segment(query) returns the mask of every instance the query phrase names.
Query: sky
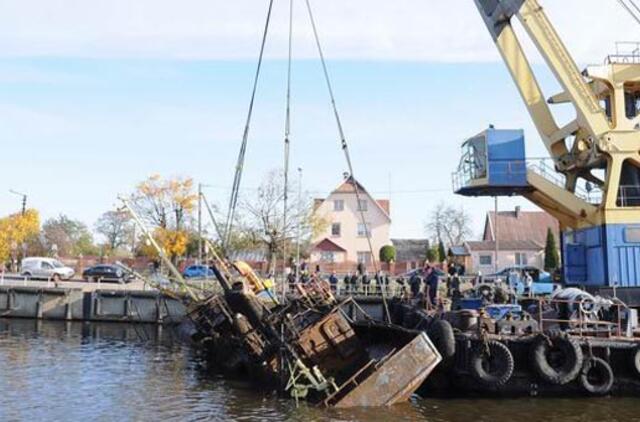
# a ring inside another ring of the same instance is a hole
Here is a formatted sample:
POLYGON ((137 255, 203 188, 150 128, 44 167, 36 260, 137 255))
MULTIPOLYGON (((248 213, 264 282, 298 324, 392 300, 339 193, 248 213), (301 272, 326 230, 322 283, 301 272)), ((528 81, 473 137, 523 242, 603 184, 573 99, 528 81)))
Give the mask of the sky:
MULTIPOLYGON (((19 210, 20 198, 8 190, 28 193, 30 206, 38 208, 45 219, 63 213, 92 226, 101 213, 114 207, 118 194, 130 193, 136 184, 150 175, 185 176, 209 185, 205 192, 212 203, 226 205, 245 120, 267 1, 249 0, 135 0, 0 0, 0 216, 19 210)), ((462 198, 452 194, 451 175, 458 165, 461 142, 492 124, 499 128, 524 128, 529 156, 539 157, 546 155, 535 129, 472 1, 368 0, 325 0, 312 2, 353 161, 355 175, 375 197, 391 198, 393 237, 416 238, 424 236, 424 224, 433 206, 442 201, 464 208, 473 216, 475 233, 480 236, 484 214, 494 206, 489 198, 462 198)), ((292 169, 302 168, 302 187, 309 196, 323 197, 339 183, 346 166, 302 1, 295 0, 292 106, 292 169)), ((250 195, 269 170, 282 166, 286 69, 288 0, 276 0, 249 140, 243 192, 250 195)), ((639 26, 612 0, 540 0, 579 66, 601 62, 615 50, 615 41, 638 40, 639 26)), ((548 97, 560 91, 531 44, 525 44, 548 97)), ((500 209, 535 208, 520 198, 500 199, 500 209)), ((560 118, 570 119, 569 110, 560 110, 560 118)))

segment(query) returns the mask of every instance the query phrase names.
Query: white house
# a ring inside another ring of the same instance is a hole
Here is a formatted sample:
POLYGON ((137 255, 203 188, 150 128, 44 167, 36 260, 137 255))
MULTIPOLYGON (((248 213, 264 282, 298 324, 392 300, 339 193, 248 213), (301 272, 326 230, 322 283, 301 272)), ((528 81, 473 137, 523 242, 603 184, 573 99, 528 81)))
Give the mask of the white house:
POLYGON ((311 261, 321 263, 361 263, 370 264, 372 259, 367 235, 370 237, 373 253, 377 255, 382 247, 386 245, 391 245, 390 232, 391 219, 390 214, 390 204, 388 200, 377 200, 372 197, 361 184, 345 174, 345 180, 325 199, 316 199, 315 206, 315 215, 326 222, 326 229, 315 236, 311 253, 311 261), (359 203, 356 195, 356 185, 360 198, 359 203))

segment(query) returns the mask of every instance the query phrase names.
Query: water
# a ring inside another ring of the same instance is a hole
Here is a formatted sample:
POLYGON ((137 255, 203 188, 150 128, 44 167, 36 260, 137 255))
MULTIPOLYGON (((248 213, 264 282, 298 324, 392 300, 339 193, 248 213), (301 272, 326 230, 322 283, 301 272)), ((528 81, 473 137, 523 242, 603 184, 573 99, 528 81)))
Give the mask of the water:
POLYGON ((444 400, 420 399, 388 409, 320 410, 303 406, 296 408, 293 402, 256 392, 248 385, 224 380, 207 372, 200 357, 171 330, 166 328, 160 332, 153 326, 144 327, 120 324, 91 324, 18 320, 0 320, 0 421, 155 421, 159 420, 192 421, 201 420, 322 421, 326 420, 347 421, 492 421, 514 420, 585 421, 640 421, 640 399, 531 399, 503 400, 444 400))

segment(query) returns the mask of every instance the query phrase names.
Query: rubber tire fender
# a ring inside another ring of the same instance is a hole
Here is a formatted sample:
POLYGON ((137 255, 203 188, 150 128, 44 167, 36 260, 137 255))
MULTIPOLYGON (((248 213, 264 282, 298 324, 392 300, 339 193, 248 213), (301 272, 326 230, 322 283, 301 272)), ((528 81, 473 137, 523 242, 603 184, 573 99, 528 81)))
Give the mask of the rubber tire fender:
POLYGON ((595 396, 604 396, 609 394, 613 387, 615 379, 611 366, 604 360, 596 357, 592 357, 585 360, 580 376, 579 381, 582 388, 588 393, 595 396), (600 378, 596 383, 588 375, 594 370, 598 372, 600 378))
POLYGON ((630 361, 633 372, 636 377, 640 377, 640 346, 632 350, 631 357, 630 361))
POLYGON ((565 385, 575 380, 581 372, 583 366, 584 358, 581 348, 577 341, 566 334, 561 332, 553 332, 545 336, 540 336, 534 342, 532 350, 532 361, 534 369, 541 379, 553 385, 565 385), (558 367, 554 367, 548 360, 547 355, 552 352, 559 352, 563 355, 565 361, 558 367))
POLYGON ((451 360, 455 356, 456 350, 456 344, 453 327, 450 322, 440 319, 434 319, 426 331, 428 336, 442 357, 444 362, 451 360))
POLYGON ((513 374, 515 366, 513 355, 506 345, 497 341, 487 341, 489 342, 479 344, 474 350, 471 355, 469 365, 469 370, 474 379, 486 387, 495 388, 505 385, 511 378, 513 374))

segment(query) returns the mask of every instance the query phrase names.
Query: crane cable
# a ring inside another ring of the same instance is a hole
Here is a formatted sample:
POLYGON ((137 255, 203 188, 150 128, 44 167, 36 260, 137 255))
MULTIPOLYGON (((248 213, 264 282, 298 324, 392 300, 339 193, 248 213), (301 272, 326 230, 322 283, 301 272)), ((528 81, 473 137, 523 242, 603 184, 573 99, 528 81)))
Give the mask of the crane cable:
MULTIPOLYGON (((332 85, 322 47, 320 41, 316 24, 310 2, 310 0, 305 0, 306 5, 317 49, 321 63, 324 76, 329 95, 340 138, 341 145, 348 167, 350 178, 353 184, 358 208, 368 244, 370 254, 375 273, 378 274, 378 267, 374 252, 368 225, 365 218, 364 209, 361 205, 361 198, 357 180, 354 175, 352 161, 350 156, 347 142, 338 110, 332 85)), ((385 289, 382 287, 382 297, 388 321, 391 321, 386 296, 385 289)))
POLYGON ((223 242, 223 249, 226 254, 229 245, 233 223, 235 216, 246 153, 252 115, 264 54, 265 47, 270 23, 274 0, 270 0, 263 32, 262 40, 259 55, 248 112, 243 134, 241 146, 238 157, 231 195, 230 196, 229 205, 225 230, 225 238, 223 242))
POLYGON ((623 1, 625 0, 617 0, 620 5, 625 9, 638 24, 640 24, 640 7, 632 0, 628 0, 629 2, 633 7, 636 11, 632 10, 630 6, 623 1))
MULTIPOLYGON (((284 184, 283 205, 283 233, 286 234, 288 212, 289 172, 290 145, 291 123, 291 85, 292 63, 293 26, 293 0, 289 0, 289 23, 288 46, 287 80, 286 97, 285 125, 284 136, 284 163, 283 180, 284 184)), ((286 289, 287 283, 285 271, 287 267, 287 236, 283 235, 283 273, 284 275, 282 292, 283 301, 286 297, 286 289)))

